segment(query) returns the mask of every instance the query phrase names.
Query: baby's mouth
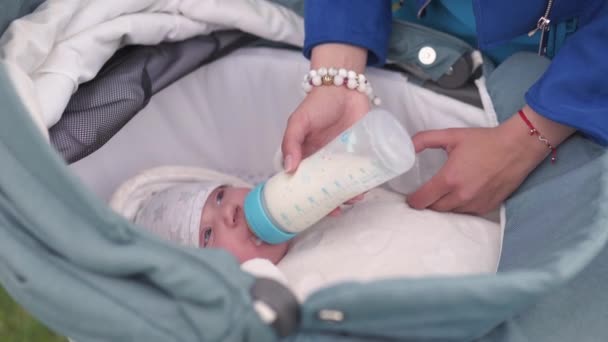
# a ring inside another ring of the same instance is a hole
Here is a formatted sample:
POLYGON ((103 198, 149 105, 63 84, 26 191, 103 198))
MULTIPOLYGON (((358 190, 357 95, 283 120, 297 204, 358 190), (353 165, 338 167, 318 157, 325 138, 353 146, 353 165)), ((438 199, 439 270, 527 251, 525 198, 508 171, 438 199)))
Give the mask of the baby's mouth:
POLYGON ((247 230, 249 236, 249 240, 256 246, 261 246, 264 242, 260 239, 257 236, 251 229, 251 228, 248 223, 243 211, 238 207, 236 208, 235 209, 235 222, 236 224, 239 219, 243 221, 247 230))
POLYGON ((259 247, 260 246, 264 243, 263 241, 253 234, 253 232, 249 231, 250 235, 249 240, 255 245, 259 247))
POLYGON ((245 219, 246 228, 247 230, 249 235, 249 239, 254 245, 258 247, 265 243, 259 238, 257 236, 251 229, 249 225, 245 219))

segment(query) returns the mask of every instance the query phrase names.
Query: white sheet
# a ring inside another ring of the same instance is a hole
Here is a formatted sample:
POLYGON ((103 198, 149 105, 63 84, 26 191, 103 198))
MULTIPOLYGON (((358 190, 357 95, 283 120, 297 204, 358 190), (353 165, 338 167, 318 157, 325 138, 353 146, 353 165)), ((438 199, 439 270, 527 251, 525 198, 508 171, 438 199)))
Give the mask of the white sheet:
POLYGON ((284 7, 262 0, 85 0, 47 0, 32 13, 12 23, 0 39, 0 62, 10 71, 15 84, 19 84, 20 96, 35 117, 34 122, 42 122, 48 129, 59 120, 71 96, 77 89, 78 85, 93 78, 108 59, 122 46, 132 44, 152 45, 164 41, 179 41, 198 35, 222 29, 238 29, 269 39, 299 45, 303 43, 303 24, 301 18, 284 7))
POLYGON ((493 273, 497 270, 502 237, 502 231, 499 224, 479 217, 452 213, 440 213, 429 210, 416 210, 409 207, 401 195, 381 189, 369 191, 364 201, 356 204, 338 218, 327 217, 296 238, 285 257, 276 265, 301 300, 317 289, 348 281, 367 281, 410 277, 455 276, 471 274, 493 273))

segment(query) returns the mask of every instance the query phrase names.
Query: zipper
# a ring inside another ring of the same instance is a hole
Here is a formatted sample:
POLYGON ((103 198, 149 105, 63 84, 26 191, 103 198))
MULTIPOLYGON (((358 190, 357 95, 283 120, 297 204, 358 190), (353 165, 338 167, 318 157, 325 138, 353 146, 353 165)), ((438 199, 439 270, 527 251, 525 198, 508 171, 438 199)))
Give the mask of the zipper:
MULTIPOLYGON (((433 0, 425 0, 425 2, 420 8, 417 13, 417 19, 421 19, 426 9, 431 2, 433 0)), ((394 0, 392 6, 392 10, 393 12, 397 12, 399 10, 404 6, 405 0, 394 0)))
POLYGON ((541 34, 539 43, 538 54, 542 56, 546 53, 546 39, 545 34, 550 28, 550 22, 549 16, 554 0, 548 0, 548 4, 543 16, 541 16, 538 20, 535 28, 528 32, 528 36, 531 37, 538 31, 540 30, 541 34))
POLYGON ((417 13, 417 18, 420 19, 424 16, 424 13, 429 4, 430 4, 432 0, 426 0, 424 4, 422 5, 417 13))

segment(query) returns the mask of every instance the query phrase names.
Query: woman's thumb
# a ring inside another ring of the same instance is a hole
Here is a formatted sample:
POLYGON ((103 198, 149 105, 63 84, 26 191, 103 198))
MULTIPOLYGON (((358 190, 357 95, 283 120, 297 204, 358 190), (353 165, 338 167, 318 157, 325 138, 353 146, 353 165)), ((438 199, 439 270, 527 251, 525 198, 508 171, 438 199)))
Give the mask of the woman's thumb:
POLYGON ((302 145, 307 134, 303 126, 289 119, 284 135, 281 147, 284 158, 283 159, 283 168, 289 173, 293 172, 297 169, 302 157, 302 145))

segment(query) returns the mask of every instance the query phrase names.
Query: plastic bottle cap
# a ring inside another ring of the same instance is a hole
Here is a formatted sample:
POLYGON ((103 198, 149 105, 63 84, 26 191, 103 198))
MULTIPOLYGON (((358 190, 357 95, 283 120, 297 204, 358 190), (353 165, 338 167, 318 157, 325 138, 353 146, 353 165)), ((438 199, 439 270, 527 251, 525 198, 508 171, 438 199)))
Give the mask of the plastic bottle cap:
POLYGON ((402 174, 411 168, 414 164, 416 156, 415 149, 412 141, 409 135, 405 129, 395 117, 387 111, 380 109, 376 109, 369 113, 375 115, 375 120, 369 120, 369 128, 371 132, 382 132, 382 139, 378 139, 372 146, 381 162, 389 169, 397 174, 402 174))
POLYGON ((251 230, 258 238, 267 243, 274 244, 282 243, 289 240, 297 234, 286 232, 275 224, 266 210, 262 199, 264 183, 262 183, 254 188, 252 191, 247 194, 244 204, 244 211, 247 222, 251 230))

